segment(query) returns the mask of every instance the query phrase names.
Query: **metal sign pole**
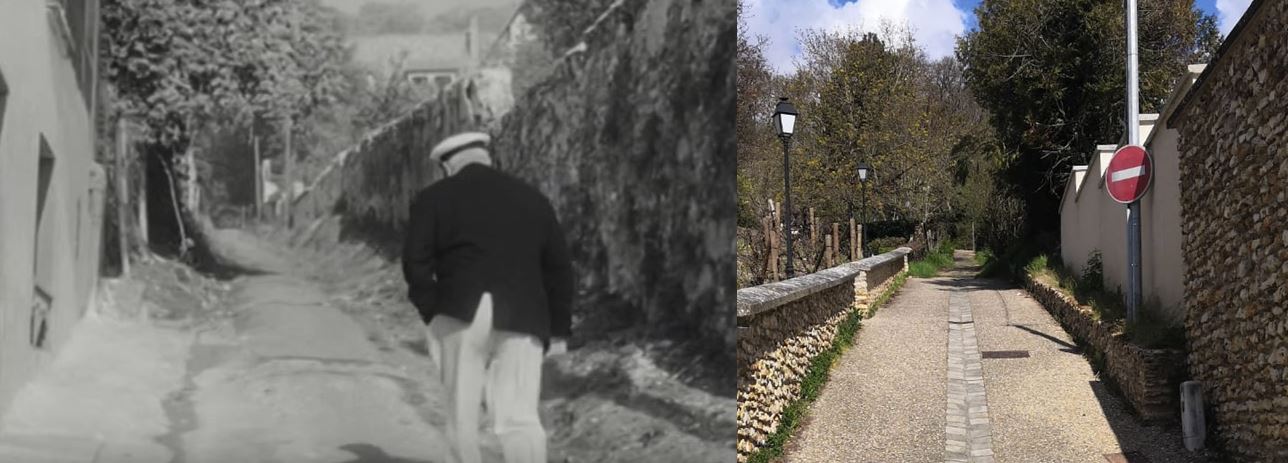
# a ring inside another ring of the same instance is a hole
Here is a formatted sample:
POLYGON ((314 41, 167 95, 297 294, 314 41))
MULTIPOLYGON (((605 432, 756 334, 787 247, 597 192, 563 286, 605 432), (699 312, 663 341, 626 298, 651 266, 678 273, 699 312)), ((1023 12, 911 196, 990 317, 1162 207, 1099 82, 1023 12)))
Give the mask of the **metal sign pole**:
MULTIPOLYGON (((1126 0, 1126 29, 1127 51, 1126 62, 1127 120, 1128 144, 1135 145, 1140 144, 1138 105, 1137 12, 1137 0, 1126 0)), ((1140 211, 1139 198, 1128 205, 1127 234, 1128 281, 1127 302, 1127 318, 1129 323, 1134 323, 1137 319, 1138 310, 1141 300, 1141 254, 1140 211)))

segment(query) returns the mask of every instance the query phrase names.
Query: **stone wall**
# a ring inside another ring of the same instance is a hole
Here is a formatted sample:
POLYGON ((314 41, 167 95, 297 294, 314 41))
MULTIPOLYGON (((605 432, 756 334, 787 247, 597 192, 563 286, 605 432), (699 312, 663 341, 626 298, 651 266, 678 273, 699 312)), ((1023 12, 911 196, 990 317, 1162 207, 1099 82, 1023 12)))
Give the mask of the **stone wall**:
POLYGON ((1180 170, 1189 185, 1181 191, 1182 217, 1182 246, 1186 268, 1184 289, 1190 373, 1203 384, 1204 397, 1214 421, 1215 440, 1233 458, 1246 461, 1288 461, 1288 180, 1288 33, 1288 1, 1255 0, 1169 122, 1181 132, 1180 170))
POLYGON ((491 130, 494 137, 493 154, 500 168, 534 184, 550 198, 567 233, 577 276, 578 301, 574 309, 574 324, 585 333, 600 333, 628 326, 647 326, 655 332, 706 340, 719 352, 734 352, 734 289, 735 139, 733 127, 734 91, 733 53, 736 36, 734 3, 684 0, 618 0, 584 34, 582 42, 559 58, 546 80, 529 87, 499 123, 485 119, 502 111, 488 111, 489 77, 486 73, 449 88, 443 95, 373 133, 357 146, 341 153, 295 202, 293 217, 298 242, 324 244, 335 239, 362 238, 396 259, 410 199, 442 174, 427 158, 428 150, 443 137, 464 130, 491 130))
POLYGON ((473 80, 463 80, 447 88, 435 99, 424 102, 406 115, 371 132, 358 144, 338 154, 294 201, 291 217, 293 227, 303 230, 315 229, 322 220, 333 215, 343 218, 346 237, 353 236, 367 241, 391 255, 400 247, 402 231, 411 200, 418 191, 441 177, 442 171, 428 160, 428 150, 440 140, 455 133, 483 127, 483 117, 474 117, 480 113, 473 80))
POLYGON ((1177 421, 1180 415, 1179 388, 1184 375, 1184 352, 1170 349, 1147 349, 1129 343, 1121 331, 1114 325, 1100 322, 1089 307, 1078 304, 1074 298, 1059 288, 1027 276, 1026 289, 1076 340, 1092 351, 1092 357, 1102 359, 1100 375, 1112 379, 1127 401, 1141 418, 1151 421, 1177 421))
POLYGON ((579 43, 562 56, 546 81, 528 88, 502 122, 494 151, 503 168, 536 185, 551 198, 571 241, 579 288, 607 324, 640 319, 649 326, 672 333, 691 331, 694 339, 708 339, 722 352, 733 353, 735 336, 730 323, 734 317, 736 167, 734 121, 735 77, 732 58, 736 39, 735 3, 726 1, 660 0, 619 0, 601 14, 579 43))
POLYGON ((907 256, 911 249, 904 247, 888 253, 788 280, 738 290, 738 338, 737 342, 738 388, 738 461, 743 462, 777 430, 785 408, 799 397, 801 381, 814 357, 832 346, 838 326, 853 309, 866 314, 872 302, 887 289, 896 276, 907 270, 907 256))

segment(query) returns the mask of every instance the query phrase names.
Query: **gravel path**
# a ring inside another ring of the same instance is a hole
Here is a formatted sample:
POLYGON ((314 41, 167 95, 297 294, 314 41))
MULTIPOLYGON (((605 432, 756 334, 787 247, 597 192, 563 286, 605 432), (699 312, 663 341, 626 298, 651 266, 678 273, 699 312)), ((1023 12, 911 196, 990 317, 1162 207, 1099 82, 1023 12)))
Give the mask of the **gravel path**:
POLYGON ((944 452, 947 313, 950 288, 932 283, 938 280, 909 279, 890 304, 879 309, 874 317, 864 321, 853 345, 833 369, 830 380, 812 407, 806 424, 789 445, 784 460, 790 462, 895 462, 942 461, 944 452))
POLYGON ((947 424, 945 413, 948 386, 949 301, 954 300, 959 310, 968 309, 982 362, 990 450, 967 458, 1003 462, 1099 462, 1128 460, 1109 459, 1125 452, 1132 462, 1203 462, 1183 449, 1179 428, 1162 426, 1145 426, 1130 414, 1128 406, 1101 383, 1070 338, 1048 313, 1021 289, 999 280, 974 279, 973 254, 958 250, 956 268, 935 279, 910 279, 891 304, 880 309, 874 318, 864 321, 855 343, 840 360, 797 436, 788 444, 784 462, 846 461, 851 462, 938 462, 960 456, 958 452, 946 452, 947 424), (1028 358, 988 358, 992 351, 1026 351, 1028 358))

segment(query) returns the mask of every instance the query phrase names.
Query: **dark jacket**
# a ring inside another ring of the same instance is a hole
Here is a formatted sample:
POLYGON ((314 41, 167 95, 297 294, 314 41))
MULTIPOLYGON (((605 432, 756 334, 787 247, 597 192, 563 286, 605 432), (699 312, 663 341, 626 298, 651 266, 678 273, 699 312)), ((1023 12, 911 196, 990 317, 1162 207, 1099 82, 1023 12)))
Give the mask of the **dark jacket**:
POLYGON ((493 296, 494 329, 532 334, 547 344, 550 337, 567 338, 570 334, 573 281, 571 264, 562 230, 551 204, 538 190, 511 176, 484 165, 470 164, 454 175, 439 181, 419 192, 411 206, 403 253, 403 268, 411 300, 427 325, 435 315, 448 315, 466 321, 472 321, 482 294, 489 291, 493 296))

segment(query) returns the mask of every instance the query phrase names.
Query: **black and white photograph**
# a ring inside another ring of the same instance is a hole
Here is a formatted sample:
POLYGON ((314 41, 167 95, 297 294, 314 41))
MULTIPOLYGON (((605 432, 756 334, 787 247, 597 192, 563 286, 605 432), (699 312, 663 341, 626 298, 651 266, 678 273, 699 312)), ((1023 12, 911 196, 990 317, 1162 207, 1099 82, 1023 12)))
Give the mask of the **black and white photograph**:
POLYGON ((0 2, 0 463, 456 463, 723 462, 736 461, 736 145, 735 128, 737 15, 735 0, 4 0, 0 2))

